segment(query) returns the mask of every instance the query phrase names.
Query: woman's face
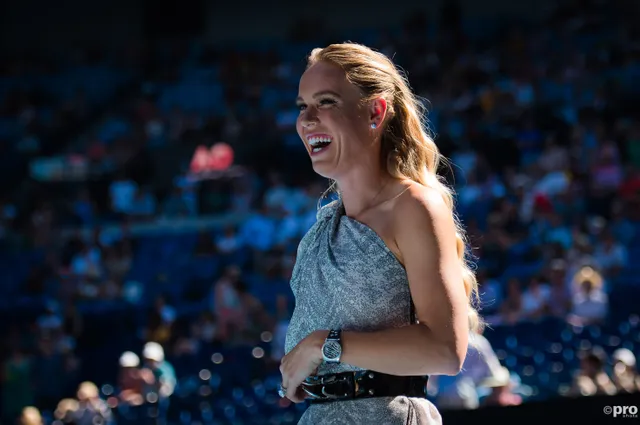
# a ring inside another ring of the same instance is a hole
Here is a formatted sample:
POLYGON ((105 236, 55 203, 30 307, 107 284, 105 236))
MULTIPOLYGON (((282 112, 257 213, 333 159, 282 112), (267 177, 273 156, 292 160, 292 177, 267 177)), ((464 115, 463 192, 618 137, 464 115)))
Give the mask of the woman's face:
POLYGON ((362 104, 360 90, 348 81, 345 74, 338 66, 324 62, 318 62, 310 67, 303 75, 300 81, 297 103, 300 113, 297 122, 297 131, 304 143, 310 156, 314 170, 324 177, 336 179, 352 168, 356 164, 367 164, 379 157, 379 149, 373 149, 375 142, 370 124, 372 116, 367 105, 362 104))

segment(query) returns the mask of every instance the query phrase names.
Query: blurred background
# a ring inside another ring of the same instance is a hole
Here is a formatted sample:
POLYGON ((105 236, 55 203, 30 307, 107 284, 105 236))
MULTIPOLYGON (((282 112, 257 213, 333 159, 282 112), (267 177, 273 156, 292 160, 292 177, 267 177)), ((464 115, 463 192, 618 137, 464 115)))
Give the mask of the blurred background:
POLYGON ((457 192, 457 211, 469 233, 480 284, 482 314, 490 325, 471 350, 463 372, 458 377, 432 377, 428 395, 443 412, 543 402, 565 398, 634 393, 640 389, 635 360, 640 351, 640 113, 636 100, 640 90, 640 5, 637 1, 537 0, 433 1, 420 7, 405 0, 360 2, 284 3, 275 11, 271 3, 183 1, 68 1, 62 4, 25 0, 4 2, 0 8, 0 401, 1 424, 294 424, 306 406, 290 404, 275 394, 288 319, 294 305, 288 284, 299 240, 315 221, 318 204, 329 182, 314 175, 306 152, 295 132, 297 84, 311 48, 348 40, 364 43, 389 55, 406 71, 416 92, 426 100, 439 147, 455 164, 445 173, 457 192))

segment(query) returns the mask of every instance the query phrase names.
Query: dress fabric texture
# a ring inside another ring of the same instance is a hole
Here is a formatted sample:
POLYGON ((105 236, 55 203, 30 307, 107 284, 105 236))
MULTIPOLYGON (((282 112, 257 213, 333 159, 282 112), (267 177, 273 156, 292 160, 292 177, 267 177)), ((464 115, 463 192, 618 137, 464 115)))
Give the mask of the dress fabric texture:
MULTIPOLYGON (((295 299, 295 308, 287 332, 284 352, 289 352, 303 339, 315 330, 338 329, 360 331, 372 331, 404 326, 411 323, 412 303, 406 271, 376 232, 366 225, 346 216, 340 199, 318 210, 317 221, 300 242, 297 259, 292 275, 291 286, 295 299)), ((366 425, 439 425, 443 422, 435 406, 428 399, 398 396, 341 401, 310 405, 298 424, 307 425, 361 424, 366 425)), ((353 366, 341 363, 336 365, 323 363, 319 368, 317 375, 362 370, 353 366)))

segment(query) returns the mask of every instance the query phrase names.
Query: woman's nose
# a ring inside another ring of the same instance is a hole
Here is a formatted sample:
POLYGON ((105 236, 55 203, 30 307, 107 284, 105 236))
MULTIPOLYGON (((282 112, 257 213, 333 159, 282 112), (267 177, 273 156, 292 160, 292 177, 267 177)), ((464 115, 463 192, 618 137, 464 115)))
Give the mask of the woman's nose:
POLYGON ((306 110, 303 114, 301 118, 301 125, 305 128, 310 128, 314 126, 318 123, 318 118, 314 111, 306 110))

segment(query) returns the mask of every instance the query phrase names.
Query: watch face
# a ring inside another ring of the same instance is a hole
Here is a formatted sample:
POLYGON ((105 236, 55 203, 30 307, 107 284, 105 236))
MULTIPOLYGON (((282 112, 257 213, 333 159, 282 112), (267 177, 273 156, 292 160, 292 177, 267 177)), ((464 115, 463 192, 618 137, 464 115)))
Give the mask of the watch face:
POLYGON ((325 358, 331 360, 336 360, 340 358, 341 352, 341 345, 336 341, 327 341, 323 347, 323 354, 325 358))

